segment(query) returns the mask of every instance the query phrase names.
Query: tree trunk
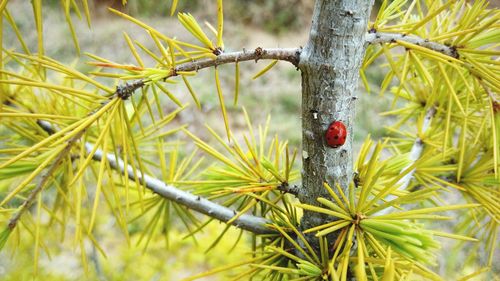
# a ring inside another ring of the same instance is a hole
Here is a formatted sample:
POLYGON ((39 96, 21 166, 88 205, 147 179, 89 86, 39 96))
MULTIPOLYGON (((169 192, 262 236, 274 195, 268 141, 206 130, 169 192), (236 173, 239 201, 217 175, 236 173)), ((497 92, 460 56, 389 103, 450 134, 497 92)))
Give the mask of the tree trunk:
MULTIPOLYGON (((318 205, 316 198, 321 197, 330 198, 322 184, 326 182, 333 186, 338 183, 345 191, 352 179, 353 170, 352 155, 353 123, 355 112, 355 91, 358 85, 360 68, 365 52, 365 36, 367 29, 372 0, 317 0, 315 4, 311 30, 309 40, 302 52, 300 59, 299 67, 302 73, 302 98, 303 162, 302 181, 303 185, 299 197, 302 203, 318 205), (328 147, 325 140, 325 132, 332 121, 343 121, 347 129, 348 135, 345 144, 337 148, 328 147)), ((302 228, 306 229, 324 223, 326 218, 317 213, 305 211, 302 221, 302 228)))

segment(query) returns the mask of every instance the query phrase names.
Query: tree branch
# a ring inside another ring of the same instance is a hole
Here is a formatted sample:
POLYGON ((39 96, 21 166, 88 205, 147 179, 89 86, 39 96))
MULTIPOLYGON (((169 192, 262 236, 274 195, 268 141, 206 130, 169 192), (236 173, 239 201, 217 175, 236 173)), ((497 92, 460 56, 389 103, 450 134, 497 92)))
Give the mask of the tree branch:
MULTIPOLYGON (((228 221, 236 215, 236 211, 223 206, 201 197, 179 189, 160 180, 145 174, 139 174, 136 179, 147 187, 147 188, 165 198, 175 202, 188 208, 199 212, 224 222, 228 221)), ((232 225, 242 229, 250 231, 257 234, 262 234, 275 233, 275 231, 265 225, 270 223, 270 221, 261 217, 244 214, 234 221, 232 225)), ((124 175, 127 169, 129 179, 136 180, 132 166, 128 165, 125 167, 123 160, 119 159, 116 161, 115 155, 110 153, 104 156, 102 150, 98 149, 93 156, 93 160, 100 161, 105 157, 110 165, 110 167, 124 175)), ((86 143, 85 148, 88 154, 94 147, 91 143, 86 143)))
MULTIPOLYGON (((420 46, 446 55, 457 59, 459 58, 459 54, 456 47, 452 46, 448 46, 443 44, 431 41, 422 38, 417 36, 395 33, 385 33, 373 31, 369 31, 366 36, 366 44, 391 43, 396 43, 396 40, 402 41, 420 46)), ((484 87, 489 96, 496 111, 500 111, 500 102, 482 82, 483 79, 475 72, 470 70, 475 67, 464 61, 466 68, 472 75, 476 77, 478 82, 484 87)))
POLYGON ((259 47, 252 51, 244 50, 240 52, 221 53, 216 59, 210 59, 210 58, 193 61, 178 65, 166 78, 177 76, 177 72, 196 71, 200 69, 226 64, 252 60, 257 61, 261 59, 267 59, 287 61, 298 67, 298 65, 301 52, 301 48, 276 48, 264 49, 259 47))
MULTIPOLYGON (((224 222, 228 221, 236 215, 236 211, 223 206, 185 191, 180 190, 157 179, 148 175, 138 175, 137 180, 142 183, 149 189, 163 197, 194 210, 224 222)), ((206 68, 229 63, 235 63, 241 61, 255 60, 256 62, 260 59, 271 59, 288 61, 297 66, 299 61, 301 50, 300 48, 288 48, 264 49, 259 47, 252 51, 248 51, 244 50, 240 52, 223 53, 218 55, 216 59, 204 59, 190 62, 179 65, 165 78, 176 76, 178 72, 195 71, 206 68)), ((54 172, 64 157, 70 150, 72 144, 79 139, 83 131, 82 131, 69 140, 67 145, 56 159, 42 179, 21 206, 21 208, 11 219, 8 225, 10 229, 13 229, 22 215, 33 203, 36 197, 43 188, 51 174, 54 172)), ((264 218, 243 214, 231 224, 237 227, 258 234, 276 233, 276 231, 266 226, 270 221, 264 218)), ((130 179, 135 180, 134 169, 129 164, 126 168, 122 159, 117 160, 113 154, 103 155, 103 151, 98 148, 93 156, 93 160, 100 161, 105 157, 112 168, 123 174, 127 171, 130 179)), ((128 99, 135 91, 145 85, 145 81, 142 79, 117 87, 115 93, 110 99, 116 96, 124 100, 128 99)), ((56 131, 49 122, 41 120, 37 120, 37 124, 49 134, 54 134, 56 131)), ((86 153, 90 153, 94 147, 91 143, 85 143, 86 153)))
MULTIPOLYGON (((298 68, 302 48, 272 48, 266 49, 258 47, 251 51, 244 50, 239 52, 219 53, 215 59, 211 58, 196 60, 180 64, 170 70, 170 72, 160 79, 169 79, 167 78, 178 76, 180 72, 184 72, 197 71, 201 69, 212 67, 216 67, 223 64, 236 63, 243 61, 249 61, 253 60, 256 62, 261 59, 288 61, 298 68)), ((148 81, 147 77, 132 82, 117 86, 114 95, 126 100, 138 89, 143 87, 148 81)), ((105 65, 97 64, 96 65, 104 66, 105 65)))
MULTIPOLYGON (((224 222, 228 221, 236 215, 236 211, 223 206, 201 197, 179 189, 160 180, 145 174, 138 174, 137 180, 143 184, 152 191, 167 199, 175 202, 188 208, 199 212, 224 222)), ((276 233, 276 231, 266 226, 270 221, 264 218, 245 214, 243 214, 231 224, 237 227, 258 234, 263 234, 276 233)), ((128 176, 131 180, 136 180, 133 167, 129 165, 126 166, 122 159, 116 158, 114 154, 110 153, 103 155, 102 149, 97 149, 92 158, 96 161, 102 161, 105 157, 111 168, 124 175, 127 170, 128 176)), ((40 120, 37 123, 48 133, 54 132, 53 126, 49 122, 40 120)), ((86 142, 85 149, 87 154, 91 152, 94 148, 93 144, 86 142)))
POLYGON ((443 44, 435 42, 430 41, 416 36, 396 33, 370 32, 368 32, 366 36, 366 43, 370 44, 387 43, 395 43, 397 40, 406 42, 427 48, 437 52, 439 52, 454 58, 458 58, 459 56, 457 51, 455 47, 451 46, 447 46, 443 44))

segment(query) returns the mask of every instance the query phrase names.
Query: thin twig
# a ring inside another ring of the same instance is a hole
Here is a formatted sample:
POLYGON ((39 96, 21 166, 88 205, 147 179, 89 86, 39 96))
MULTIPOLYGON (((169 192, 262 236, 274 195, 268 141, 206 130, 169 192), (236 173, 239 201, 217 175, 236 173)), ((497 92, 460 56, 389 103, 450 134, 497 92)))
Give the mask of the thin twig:
MULTIPOLYGON (((366 36, 366 44, 391 43, 395 43, 398 41, 402 41, 420 46, 446 55, 457 59, 459 58, 459 54, 455 46, 450 46, 428 40, 417 36, 395 33, 386 33, 371 31, 369 31, 366 36)), ((476 71, 473 72, 474 66, 462 59, 463 65, 474 77, 476 77, 478 82, 483 86, 490 97, 490 98, 496 111, 500 110, 500 102, 488 89, 484 84, 483 79, 478 75, 476 71)))
POLYGON ((478 80, 478 81, 485 91, 490 99, 493 107, 493 111, 496 112, 500 112, 500 101, 491 90, 484 82, 483 80, 479 79, 478 80))
POLYGON ((366 41, 368 44, 389 43, 395 43, 397 40, 406 42, 420 46, 449 56, 454 58, 458 58, 458 53, 455 47, 446 45, 428 40, 417 36, 394 33, 373 32, 369 32, 366 36, 366 41))
POLYGON ((272 48, 266 49, 259 47, 251 51, 245 50, 238 52, 221 53, 216 59, 206 58, 208 59, 197 60, 178 65, 166 78, 177 76, 177 72, 197 71, 204 68, 212 67, 224 64, 233 63, 244 61, 257 61, 261 59, 266 59, 287 61, 298 67, 301 52, 301 48, 272 48))
MULTIPOLYGON (((215 59, 209 58, 195 60, 177 65, 175 68, 171 69, 169 73, 164 77, 161 78, 165 80, 179 75, 179 73, 186 72, 197 71, 205 68, 214 67, 225 64, 242 62, 243 61, 257 61, 262 59, 267 60, 275 60, 288 61, 298 68, 302 48, 270 48, 266 49, 258 47, 251 51, 243 49, 244 51, 223 53, 218 54, 215 59)), ((140 79, 124 85, 119 85, 114 95, 116 95, 123 99, 126 99, 133 94, 134 91, 146 85, 150 81, 146 78, 144 79, 140 79)))

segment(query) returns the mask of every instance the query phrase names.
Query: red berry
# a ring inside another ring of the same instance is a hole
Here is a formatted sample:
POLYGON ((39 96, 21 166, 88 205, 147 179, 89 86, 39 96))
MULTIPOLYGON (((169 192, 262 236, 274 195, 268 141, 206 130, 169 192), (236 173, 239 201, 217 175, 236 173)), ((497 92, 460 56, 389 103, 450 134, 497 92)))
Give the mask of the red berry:
POLYGON ((347 135, 347 131, 345 125, 340 121, 335 121, 330 124, 330 125, 327 130, 325 136, 327 144, 331 147, 336 148, 343 145, 345 142, 347 135))

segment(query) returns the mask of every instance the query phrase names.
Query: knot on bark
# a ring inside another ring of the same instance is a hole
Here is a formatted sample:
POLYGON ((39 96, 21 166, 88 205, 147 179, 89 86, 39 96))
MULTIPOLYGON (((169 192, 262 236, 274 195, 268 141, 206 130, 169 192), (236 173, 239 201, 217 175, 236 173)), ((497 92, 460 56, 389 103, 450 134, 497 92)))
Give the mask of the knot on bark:
POLYGON ((145 85, 144 81, 143 80, 139 80, 130 84, 129 83, 125 83, 125 85, 120 85, 116 87, 116 93, 115 91, 116 96, 117 96, 123 100, 127 100, 135 91, 136 89, 140 88, 145 85))

